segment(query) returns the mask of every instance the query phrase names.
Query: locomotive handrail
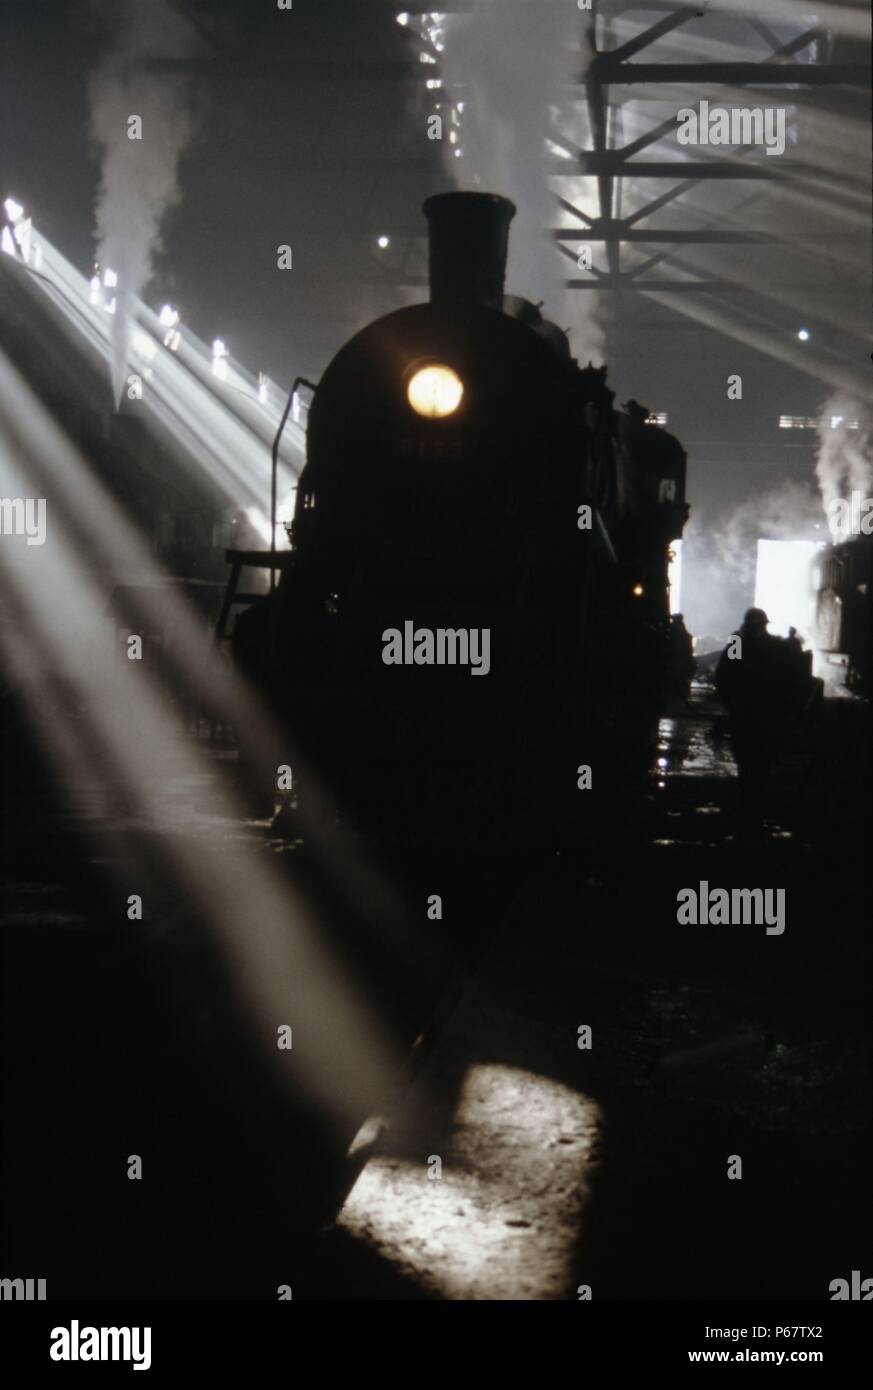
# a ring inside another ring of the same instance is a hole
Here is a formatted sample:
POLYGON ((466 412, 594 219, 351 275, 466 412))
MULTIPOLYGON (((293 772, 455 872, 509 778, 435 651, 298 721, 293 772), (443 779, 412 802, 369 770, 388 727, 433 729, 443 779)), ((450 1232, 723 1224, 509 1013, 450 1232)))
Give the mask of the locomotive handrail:
MULTIPOLYGON (((276 529, 278 466, 278 459, 280 440, 299 386, 306 386, 314 393, 317 387, 302 376, 298 376, 292 386, 288 396, 272 447, 270 525, 270 553, 276 555, 276 529)), ((275 588, 275 568, 270 569, 270 592, 275 588)))
POLYGON ((228 564, 236 563, 243 567, 284 569, 290 562, 293 552, 289 551, 261 550, 249 550, 227 549, 225 553, 225 559, 228 564))

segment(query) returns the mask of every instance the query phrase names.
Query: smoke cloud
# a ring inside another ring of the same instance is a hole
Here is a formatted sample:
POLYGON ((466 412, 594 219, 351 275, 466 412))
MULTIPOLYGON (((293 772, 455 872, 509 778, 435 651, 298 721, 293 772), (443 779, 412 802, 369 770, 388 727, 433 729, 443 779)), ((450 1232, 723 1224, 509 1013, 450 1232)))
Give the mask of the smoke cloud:
POLYGON ((869 418, 865 421, 866 410, 858 400, 850 395, 838 392, 831 396, 823 407, 818 427, 819 445, 816 463, 816 472, 821 492, 821 499, 826 511, 839 497, 851 501, 852 491, 858 491, 864 500, 873 494, 873 432, 869 418), (859 426, 852 429, 848 427, 850 422, 859 426))
POLYGON ((182 198, 178 178, 179 159, 192 137, 196 123, 190 79, 183 74, 156 72, 147 66, 152 60, 192 58, 201 48, 196 34, 164 0, 101 0, 97 7, 98 19, 109 31, 109 44, 89 83, 92 135, 101 153, 101 181, 96 207, 97 255, 101 268, 109 267, 117 273, 116 310, 112 326, 112 382, 116 406, 120 402, 125 380, 133 300, 143 292, 151 277, 164 213, 182 198), (129 138, 131 116, 141 117, 142 139, 129 138))
POLYGON ((744 584, 754 581, 758 539, 826 541, 827 537, 822 526, 821 503, 812 486, 802 482, 788 481, 746 500, 725 518, 715 531, 715 548, 720 562, 731 578, 744 584))
POLYGON ((864 499, 873 496, 873 431, 868 410, 852 395, 844 391, 833 394, 821 409, 818 430, 819 443, 816 468, 819 490, 801 481, 789 481, 747 499, 727 515, 704 524, 698 509, 692 516, 683 541, 683 573, 693 577, 692 591, 685 602, 698 631, 724 634, 737 624, 739 612, 753 601, 758 539, 829 542, 828 509, 839 497, 850 501, 854 490, 864 499))
POLYGON ((693 632, 717 637, 721 643, 739 624, 743 611, 754 602, 758 539, 827 542, 828 535, 817 490, 811 483, 788 481, 746 498, 738 507, 718 517, 706 518, 700 508, 695 508, 683 538, 683 607, 693 632))
POLYGON ((563 283, 568 269, 575 270, 543 231, 556 223, 557 206, 548 179, 545 143, 555 113, 565 112, 572 98, 567 85, 583 71, 586 59, 582 43, 584 16, 572 3, 547 3, 543 0, 477 0, 471 16, 453 16, 447 28, 441 69, 450 95, 463 103, 457 146, 446 146, 450 170, 460 187, 496 193, 512 199, 518 210, 510 231, 507 291, 544 303, 547 315, 571 330, 571 347, 580 361, 604 359, 604 334, 594 316, 594 292, 567 292, 563 283))

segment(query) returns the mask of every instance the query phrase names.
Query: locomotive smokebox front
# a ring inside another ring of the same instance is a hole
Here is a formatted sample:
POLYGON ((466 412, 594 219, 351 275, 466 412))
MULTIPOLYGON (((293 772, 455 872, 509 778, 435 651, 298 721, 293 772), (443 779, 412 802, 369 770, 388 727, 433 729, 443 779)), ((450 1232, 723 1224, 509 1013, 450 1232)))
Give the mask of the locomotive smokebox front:
POLYGON ((510 223, 516 212, 515 204, 499 195, 465 192, 454 192, 432 196, 424 202, 423 209, 429 225, 429 266, 431 302, 435 307, 452 311, 472 304, 502 310, 510 223))

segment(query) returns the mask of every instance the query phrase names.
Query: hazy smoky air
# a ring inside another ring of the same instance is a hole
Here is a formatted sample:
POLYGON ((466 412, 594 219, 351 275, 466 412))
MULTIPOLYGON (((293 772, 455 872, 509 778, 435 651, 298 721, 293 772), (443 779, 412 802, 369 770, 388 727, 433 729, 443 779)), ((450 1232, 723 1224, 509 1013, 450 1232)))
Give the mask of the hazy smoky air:
POLYGON ((732 511, 715 529, 715 544, 718 555, 725 568, 743 580, 754 579, 758 539, 827 541, 820 497, 812 485, 798 481, 786 481, 747 499, 732 511))
POLYGON ((854 491, 861 493, 863 498, 873 495, 873 431, 868 412, 858 399, 843 393, 834 393, 823 406, 818 429, 819 443, 816 465, 816 472, 821 492, 821 500, 825 508, 840 497, 850 500, 854 491), (847 428, 850 422, 859 424, 857 429, 847 428))
POLYGON ((683 540, 683 566, 686 574, 695 576, 693 587, 684 601, 694 630, 724 635, 737 625, 742 609, 753 601, 758 539, 805 540, 827 544, 832 540, 826 508, 838 498, 850 500, 854 491, 864 499, 873 495, 873 431, 868 410, 849 392, 837 392, 826 401, 820 411, 816 473, 818 484, 790 480, 753 495, 721 518, 703 517, 699 509, 693 513, 683 540))
POLYGON ((101 268, 110 267, 119 275, 113 333, 112 383, 117 405, 124 385, 130 328, 129 311, 133 298, 142 293, 151 278, 163 214, 182 198, 178 178, 179 159, 194 131, 195 119, 190 80, 183 75, 156 72, 144 66, 151 60, 186 58, 198 52, 199 42, 191 27, 163 0, 102 0, 94 7, 109 40, 89 83, 91 131, 101 155, 101 178, 96 207, 97 255, 101 268), (128 138, 130 116, 142 118, 142 139, 128 138))
POLYGON ((451 172, 461 187, 497 193, 510 198, 519 209, 511 227, 507 290, 544 304, 544 313, 571 331, 572 352, 582 361, 604 359, 604 336, 595 318, 593 293, 565 291, 564 280, 575 273, 574 263, 564 258, 543 230, 556 224, 557 207, 548 180, 544 143, 550 128, 552 110, 560 111, 569 99, 567 83, 583 71, 583 27, 586 17, 571 3, 548 4, 543 0, 478 0, 470 16, 453 16, 447 27, 441 68, 449 95, 463 103, 458 146, 444 145, 451 172), (456 159, 454 149, 461 148, 464 155, 456 159))
POLYGON ((819 494, 813 484, 799 481, 787 481, 752 495, 718 519, 693 512, 683 540, 683 572, 694 579, 682 601, 691 628, 699 635, 706 633, 724 637, 738 626, 744 609, 752 604, 754 595, 758 539, 826 541, 830 540, 819 494))

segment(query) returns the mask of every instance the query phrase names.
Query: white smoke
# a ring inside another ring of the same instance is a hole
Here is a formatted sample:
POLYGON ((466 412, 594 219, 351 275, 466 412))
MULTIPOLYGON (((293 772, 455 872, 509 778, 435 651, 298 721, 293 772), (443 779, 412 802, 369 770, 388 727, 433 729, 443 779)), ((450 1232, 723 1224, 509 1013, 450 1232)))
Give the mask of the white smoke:
POLYGON ((200 44, 194 31, 164 0, 103 0, 98 9, 110 32, 109 44, 89 82, 92 134, 101 152, 101 180, 96 209, 97 255, 101 268, 111 268, 118 276, 115 313, 112 324, 112 385, 117 406, 124 386, 131 328, 130 317, 133 300, 142 293, 151 277, 155 254, 159 250, 161 221, 167 210, 179 201, 178 163, 195 127, 190 78, 183 73, 156 71, 147 66, 154 60, 184 59, 197 53, 200 44), (128 138, 130 116, 142 118, 142 139, 128 138))
POLYGON ((758 539, 826 541, 827 537, 822 520, 820 499, 811 485, 795 481, 786 481, 747 499, 721 520, 715 531, 715 547, 722 572, 722 581, 746 584, 754 580, 758 539))
POLYGON ((721 645, 740 622, 743 611, 754 603, 759 539, 824 543, 829 539, 817 490, 811 482, 787 481, 751 495, 734 508, 715 516, 696 506, 684 533, 682 550, 683 606, 690 629, 699 636, 708 635, 710 644, 721 645))
POLYGON ((573 3, 551 3, 547 0, 477 0, 470 16, 453 16, 447 27, 441 68, 449 95, 462 102, 459 145, 446 145, 450 171, 461 187, 500 194, 513 200, 518 210, 510 231, 507 290, 538 302, 544 299, 546 315, 571 330, 571 348, 580 361, 603 361, 604 335, 595 317, 593 291, 567 292, 564 286, 567 270, 576 275, 574 264, 564 258, 544 230, 557 222, 557 207, 549 182, 545 142, 551 128, 553 112, 578 122, 578 113, 569 111, 571 81, 578 81, 590 55, 582 41, 585 16, 573 3))
MULTIPOLYGON (((857 399, 845 393, 837 392, 829 398, 822 409, 818 427, 819 444, 816 465, 816 472, 825 509, 830 518, 833 503, 842 497, 851 504, 852 492, 858 492, 863 500, 873 495, 873 432, 867 411, 857 399)), ((833 526, 835 534, 840 534, 840 528, 833 526)))

